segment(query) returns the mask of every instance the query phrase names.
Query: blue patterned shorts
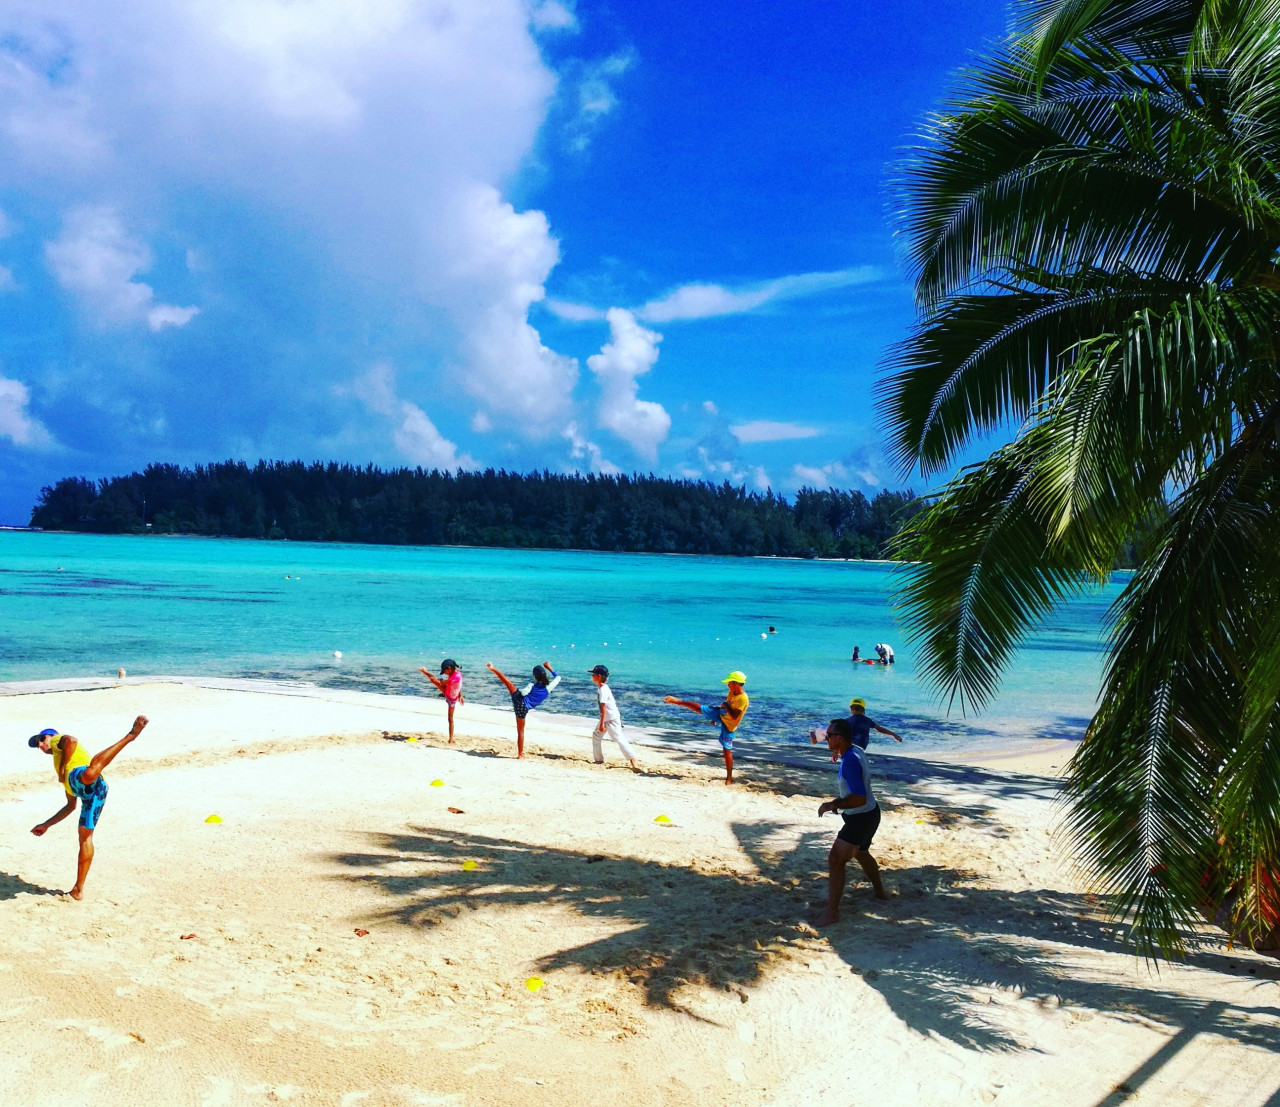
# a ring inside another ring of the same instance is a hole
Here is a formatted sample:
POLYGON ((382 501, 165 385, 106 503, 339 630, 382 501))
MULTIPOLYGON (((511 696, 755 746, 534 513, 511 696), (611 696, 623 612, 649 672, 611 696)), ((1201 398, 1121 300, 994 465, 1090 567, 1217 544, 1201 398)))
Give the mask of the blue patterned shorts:
POLYGON ((108 793, 108 787, 104 778, 99 776, 92 786, 86 788, 80 783, 87 765, 72 769, 68 775, 67 781, 73 795, 81 800, 81 810, 79 820, 80 827, 91 831, 95 829, 108 793))

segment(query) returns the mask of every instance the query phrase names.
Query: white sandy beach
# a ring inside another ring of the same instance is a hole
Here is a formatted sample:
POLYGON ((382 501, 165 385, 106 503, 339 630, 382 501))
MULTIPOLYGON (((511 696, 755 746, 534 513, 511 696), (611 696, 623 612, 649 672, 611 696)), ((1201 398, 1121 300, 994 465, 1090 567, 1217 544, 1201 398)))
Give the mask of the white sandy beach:
POLYGON ((0 688, 0 806, 0 1035, 0 1102, 7 1104, 460 1104, 1053 1104, 1280 1104, 1280 963, 1215 941, 1185 964, 1152 971, 1123 951, 1070 867, 1068 845, 1054 837, 1056 780, 1070 748, 958 762, 897 757, 887 742, 871 747, 885 817, 875 847, 893 897, 881 903, 853 880, 840 924, 819 934, 806 923, 826 894, 825 855, 837 823, 814 814, 832 786, 823 755, 789 750, 790 765, 751 758, 753 742, 741 741, 740 785, 725 788, 719 758, 647 745, 636 776, 608 749, 606 767, 591 765, 588 721, 532 713, 527 759, 515 761, 510 713, 468 704, 459 710, 459 745, 446 747, 439 699, 193 683, 130 682, 91 690, 0 688), (36 839, 28 831, 62 804, 48 758, 26 747, 25 736, 52 725, 98 750, 121 736, 140 712, 152 723, 107 772, 111 790, 83 903, 56 894, 74 881, 75 819, 36 839))

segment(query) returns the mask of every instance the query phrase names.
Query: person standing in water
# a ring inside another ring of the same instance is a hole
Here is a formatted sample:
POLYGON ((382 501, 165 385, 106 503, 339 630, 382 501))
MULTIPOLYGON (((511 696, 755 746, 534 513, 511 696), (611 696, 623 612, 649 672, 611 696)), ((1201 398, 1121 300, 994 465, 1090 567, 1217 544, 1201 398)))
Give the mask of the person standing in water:
POLYGON ((447 703, 448 729, 448 743, 454 745, 454 712, 457 705, 465 702, 461 692, 462 674, 454 659, 445 659, 440 666, 441 677, 437 677, 421 666, 419 670, 440 692, 447 703))
POLYGON ((79 824, 79 846, 76 881, 69 894, 75 900, 82 899, 84 886, 94 855, 93 835, 108 793, 107 783, 102 775, 103 771, 126 746, 138 737, 150 720, 140 714, 135 720, 131 729, 121 740, 91 757, 77 739, 53 729, 46 729, 28 739, 28 745, 52 756, 56 777, 68 796, 65 805, 52 817, 32 828, 31 834, 42 837, 50 827, 63 820, 75 810, 77 799, 81 805, 79 824))
POLYGON ((486 664, 486 668, 500 680, 510 695, 516 719, 518 758, 524 758, 524 742, 525 720, 529 711, 536 708, 546 701, 550 693, 560 682, 560 677, 552 668, 549 662, 545 662, 541 665, 535 665, 532 671, 534 681, 522 690, 517 688, 507 676, 491 664, 486 664))
POLYGON ((729 687, 724 701, 716 707, 705 707, 696 701, 683 701, 673 696, 666 696, 664 702, 686 708, 720 725, 719 738, 726 768, 726 785, 732 784, 733 758, 733 736, 741 722, 750 702, 745 690, 746 677, 743 672, 734 670, 722 682, 729 687))

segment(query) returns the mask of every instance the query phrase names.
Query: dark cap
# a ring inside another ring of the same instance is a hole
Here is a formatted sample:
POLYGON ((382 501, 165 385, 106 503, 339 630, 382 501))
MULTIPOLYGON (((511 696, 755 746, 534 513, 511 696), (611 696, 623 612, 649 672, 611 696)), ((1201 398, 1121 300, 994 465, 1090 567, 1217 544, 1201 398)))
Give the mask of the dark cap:
POLYGON ((588 671, 593 675, 599 675, 606 678, 610 675, 610 671, 606 665, 598 664, 588 671))
POLYGON ((46 728, 37 734, 32 736, 28 740, 28 744, 30 748, 36 748, 44 738, 57 736, 60 732, 54 729, 46 728))
POLYGON ((440 671, 442 673, 450 669, 457 669, 458 667, 456 662, 452 658, 447 658, 441 662, 440 671))

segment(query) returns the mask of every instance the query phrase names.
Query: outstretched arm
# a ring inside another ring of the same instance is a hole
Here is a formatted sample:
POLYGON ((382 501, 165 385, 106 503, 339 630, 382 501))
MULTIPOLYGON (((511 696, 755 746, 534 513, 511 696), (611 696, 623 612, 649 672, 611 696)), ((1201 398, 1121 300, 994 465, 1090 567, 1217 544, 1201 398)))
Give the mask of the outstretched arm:
POLYGON ((423 674, 442 694, 445 690, 444 682, 424 668, 420 667, 419 672, 423 674))
POLYGON ((490 663, 486 663, 486 668, 500 680, 509 693, 513 694, 518 691, 510 679, 503 673, 490 663))
POLYGON ((77 800, 73 797, 68 797, 67 801, 63 808, 48 820, 32 828, 31 833, 38 837, 43 835, 49 827, 63 820, 75 810, 77 800))
POLYGON ((898 742, 902 742, 902 739, 899 735, 892 731, 875 724, 872 724, 874 730, 892 737, 898 742))

